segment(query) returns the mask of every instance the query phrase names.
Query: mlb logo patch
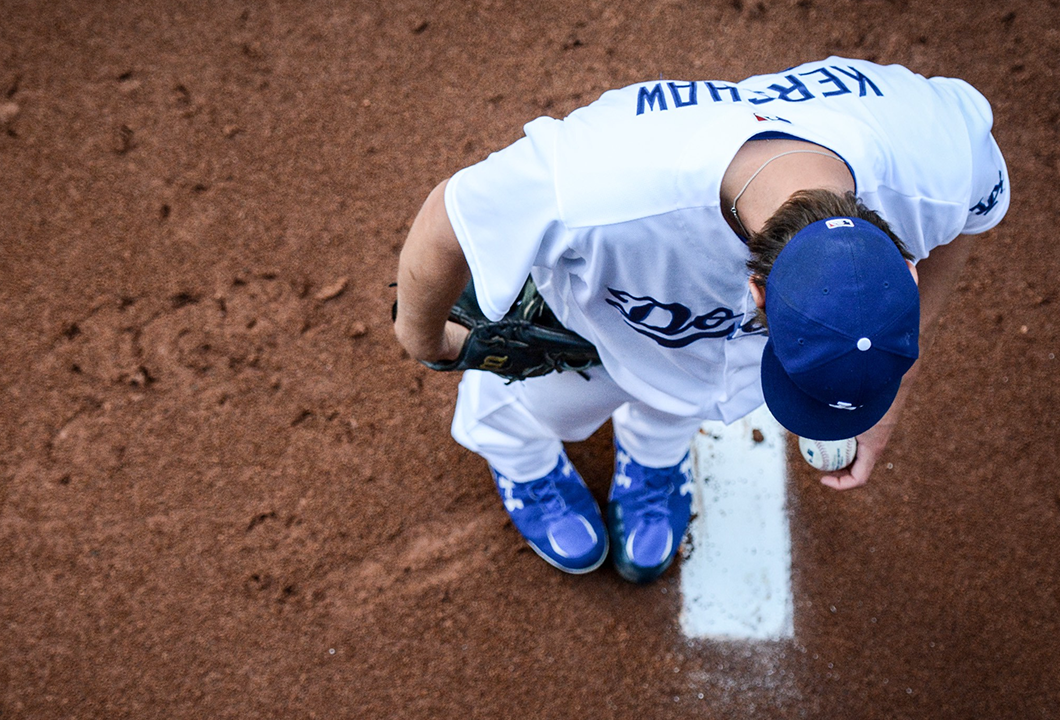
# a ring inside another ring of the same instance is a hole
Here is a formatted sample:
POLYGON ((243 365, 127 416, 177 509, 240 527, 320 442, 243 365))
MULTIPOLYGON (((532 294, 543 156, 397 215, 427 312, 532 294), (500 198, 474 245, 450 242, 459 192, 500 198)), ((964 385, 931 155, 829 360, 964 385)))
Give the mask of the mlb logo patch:
POLYGON ((833 229, 847 227, 851 228, 855 226, 852 220, 847 218, 834 218, 826 221, 826 227, 829 229, 833 229))

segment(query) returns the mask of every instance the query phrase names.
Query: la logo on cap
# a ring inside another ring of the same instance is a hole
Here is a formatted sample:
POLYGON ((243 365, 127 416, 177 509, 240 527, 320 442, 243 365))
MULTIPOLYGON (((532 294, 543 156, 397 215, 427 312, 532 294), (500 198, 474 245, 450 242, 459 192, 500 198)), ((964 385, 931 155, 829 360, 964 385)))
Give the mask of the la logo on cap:
POLYGON ((834 218, 826 221, 826 226, 828 229, 847 228, 854 228, 854 223, 851 219, 845 218, 834 218))

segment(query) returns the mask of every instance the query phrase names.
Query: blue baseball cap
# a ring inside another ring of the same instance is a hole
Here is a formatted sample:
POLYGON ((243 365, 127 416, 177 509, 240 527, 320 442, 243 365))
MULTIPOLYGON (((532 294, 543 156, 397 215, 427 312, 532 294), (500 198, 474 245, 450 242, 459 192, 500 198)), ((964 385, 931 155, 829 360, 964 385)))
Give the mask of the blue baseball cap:
POLYGON ((918 357, 920 306, 918 288, 899 249, 884 232, 871 223, 855 218, 838 217, 814 222, 795 234, 776 258, 766 284, 765 301, 770 334, 762 358, 761 377, 765 401, 773 416, 790 431, 808 439, 837 440, 856 436, 874 426, 892 405, 903 376, 918 357))

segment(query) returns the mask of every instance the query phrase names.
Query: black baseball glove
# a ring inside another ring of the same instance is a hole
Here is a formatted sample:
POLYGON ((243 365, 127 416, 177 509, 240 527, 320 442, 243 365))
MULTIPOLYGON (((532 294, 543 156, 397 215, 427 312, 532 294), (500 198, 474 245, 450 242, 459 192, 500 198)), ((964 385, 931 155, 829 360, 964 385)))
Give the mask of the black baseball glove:
POLYGON ((473 284, 470 280, 448 316, 450 320, 471 330, 456 360, 439 362, 423 362, 432 369, 442 371, 485 370, 515 381, 556 372, 573 371, 581 373, 600 363, 599 355, 591 343, 561 325, 538 292, 534 282, 528 278, 520 295, 503 318, 497 321, 488 320, 478 305, 473 284))

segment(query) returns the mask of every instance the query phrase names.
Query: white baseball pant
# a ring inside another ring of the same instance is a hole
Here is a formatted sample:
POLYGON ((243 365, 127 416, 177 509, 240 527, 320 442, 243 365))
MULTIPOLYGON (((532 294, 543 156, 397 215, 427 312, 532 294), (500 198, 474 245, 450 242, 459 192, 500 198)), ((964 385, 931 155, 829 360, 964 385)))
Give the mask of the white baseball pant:
POLYGON ((461 379, 451 434, 460 444, 485 458, 498 472, 516 481, 534 480, 548 474, 555 466, 563 443, 587 440, 610 416, 617 440, 636 462, 649 467, 669 467, 678 463, 688 451, 701 420, 663 413, 640 402, 619 387, 601 366, 588 371, 589 380, 574 372, 556 373, 508 384, 503 378, 488 372, 468 370, 461 379))

